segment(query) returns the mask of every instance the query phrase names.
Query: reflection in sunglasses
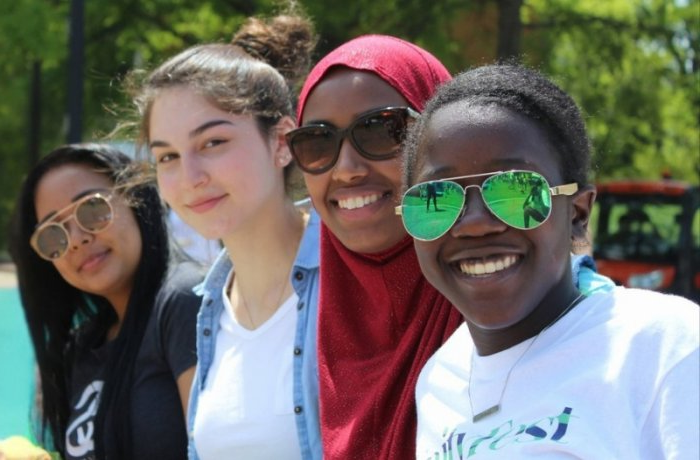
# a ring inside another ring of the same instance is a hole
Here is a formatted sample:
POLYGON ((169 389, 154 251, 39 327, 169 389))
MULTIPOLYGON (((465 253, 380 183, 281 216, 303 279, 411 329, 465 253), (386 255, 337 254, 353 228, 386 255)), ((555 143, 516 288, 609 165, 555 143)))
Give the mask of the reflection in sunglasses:
POLYGON ((430 241, 440 238, 456 223, 466 210, 466 197, 469 187, 478 189, 486 206, 493 216, 509 226, 522 230, 528 230, 536 228, 543 224, 551 214, 553 195, 573 195, 578 191, 578 185, 574 183, 551 187, 543 176, 533 171, 514 170, 505 172, 501 171, 474 175, 454 177, 416 184, 405 192, 401 205, 396 208, 396 213, 401 215, 405 227, 408 233, 417 240, 430 241), (463 186, 454 181, 476 177, 487 177, 481 185, 471 185, 463 186))

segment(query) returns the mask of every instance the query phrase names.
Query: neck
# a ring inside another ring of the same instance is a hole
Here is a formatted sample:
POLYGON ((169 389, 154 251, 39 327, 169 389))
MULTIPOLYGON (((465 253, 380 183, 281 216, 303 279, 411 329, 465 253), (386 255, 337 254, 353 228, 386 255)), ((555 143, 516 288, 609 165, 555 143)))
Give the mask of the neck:
POLYGON ((564 280, 553 287, 544 297, 530 314, 519 322, 506 328, 493 330, 485 329, 471 323, 467 322, 471 334, 478 354, 482 356, 489 355, 502 351, 535 336, 560 319, 573 302, 578 303, 580 293, 571 281, 571 275, 568 271, 562 279, 564 280))
POLYGON ((270 218, 255 227, 254 231, 238 233, 223 241, 234 267, 235 275, 228 294, 237 318, 244 327, 254 329, 267 320, 277 309, 281 301, 289 295, 292 289, 289 280, 290 273, 305 226, 304 216, 294 208, 291 202, 284 209, 272 214, 267 214, 270 218))

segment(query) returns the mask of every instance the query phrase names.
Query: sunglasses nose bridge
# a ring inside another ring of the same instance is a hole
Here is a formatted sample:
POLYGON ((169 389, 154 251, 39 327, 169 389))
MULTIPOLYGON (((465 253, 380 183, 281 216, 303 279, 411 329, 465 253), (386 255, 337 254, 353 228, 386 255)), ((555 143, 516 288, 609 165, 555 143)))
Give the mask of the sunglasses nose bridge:
POLYGON ((62 222, 61 224, 68 237, 68 243, 69 247, 77 247, 81 244, 87 243, 92 237, 92 233, 84 228, 80 224, 74 213, 70 218, 62 222))
POLYGON ((464 201, 464 205, 462 211, 462 215, 469 208, 474 208, 474 201, 479 205, 487 208, 487 207, 483 198, 482 186, 475 184, 463 186, 464 201), (470 189, 476 189, 474 193, 471 194, 471 199, 472 203, 470 206, 470 189), (481 199, 475 201, 474 194, 478 194, 481 199))
POLYGON ((336 134, 335 157, 333 162, 334 166, 340 159, 343 153, 343 150, 349 147, 357 151, 357 146, 351 134, 351 130, 353 126, 352 125, 344 129, 337 130, 336 134))
POLYGON ((333 178, 349 183, 352 182, 366 175, 368 170, 365 159, 358 149, 356 144, 350 133, 350 128, 338 133, 338 144, 332 168, 333 178))
POLYGON ((493 213, 484 199, 482 185, 471 184, 463 187, 464 199, 464 205, 457 220, 450 230, 455 237, 466 236, 478 236, 503 230, 505 226, 493 213), (470 194, 470 189, 476 189, 470 194))

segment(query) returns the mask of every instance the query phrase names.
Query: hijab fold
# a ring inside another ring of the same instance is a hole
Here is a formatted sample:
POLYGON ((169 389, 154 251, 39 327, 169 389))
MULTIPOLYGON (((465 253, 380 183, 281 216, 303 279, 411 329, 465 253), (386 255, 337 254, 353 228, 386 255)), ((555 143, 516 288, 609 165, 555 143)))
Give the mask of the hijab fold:
MULTIPOLYGON (((411 238, 407 236, 391 249, 373 254, 360 254, 349 250, 322 224, 321 239, 321 262, 318 343, 321 427, 325 459, 395 459, 414 458, 416 429, 415 386, 420 371, 427 360, 461 323, 462 318, 443 296, 432 287, 422 275, 411 238)), ((357 38, 337 48, 319 62, 307 78, 299 99, 298 118, 301 124, 305 104, 314 87, 333 69, 346 68, 374 73, 396 89, 419 112, 439 85, 450 78, 449 73, 435 57, 415 45, 394 37, 370 35, 357 38)))

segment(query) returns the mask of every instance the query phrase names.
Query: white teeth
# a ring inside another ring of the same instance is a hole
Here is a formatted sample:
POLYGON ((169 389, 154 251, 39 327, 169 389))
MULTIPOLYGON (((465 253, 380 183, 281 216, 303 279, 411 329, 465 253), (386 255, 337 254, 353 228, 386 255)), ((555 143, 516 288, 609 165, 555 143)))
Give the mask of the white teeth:
POLYGON ((360 208, 375 202, 381 197, 376 194, 372 194, 374 195, 361 196, 338 200, 338 206, 342 209, 348 209, 350 210, 360 208))
POLYGON ((517 258, 515 255, 505 255, 507 256, 502 256, 496 259, 493 258, 486 262, 482 261, 467 260, 460 262, 459 266, 461 271, 466 274, 475 276, 479 275, 492 274, 505 269, 511 266, 516 262, 517 258))

